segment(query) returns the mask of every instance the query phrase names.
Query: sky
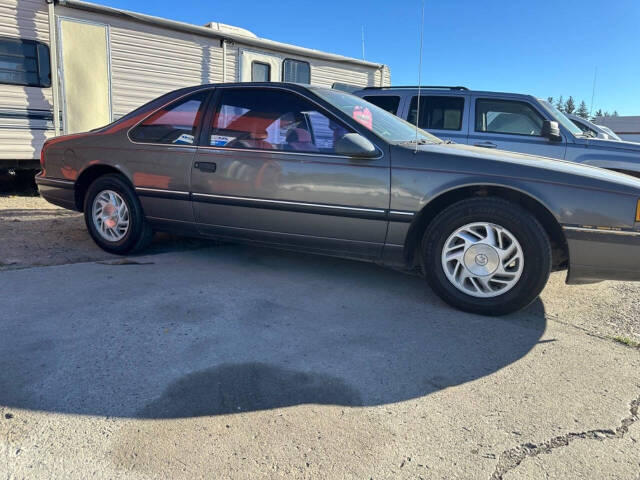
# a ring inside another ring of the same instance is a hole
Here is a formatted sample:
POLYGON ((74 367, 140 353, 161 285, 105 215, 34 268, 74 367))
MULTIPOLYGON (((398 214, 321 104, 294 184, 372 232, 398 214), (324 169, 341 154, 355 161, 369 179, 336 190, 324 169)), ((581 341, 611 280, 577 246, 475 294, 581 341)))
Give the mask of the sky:
MULTIPOLYGON (((449 0, 425 0, 422 85, 463 85, 472 89, 528 93, 544 98, 572 95, 578 104, 582 100, 591 105, 595 69, 597 69, 593 110, 617 111, 621 115, 640 115, 640 0, 449 0)), ((96 3, 200 25, 213 20, 245 28, 261 37, 362 59, 362 30, 364 26, 366 60, 390 65, 393 85, 418 84, 421 0, 326 0, 320 1, 288 0, 269 1, 259 0, 91 0, 96 3)))

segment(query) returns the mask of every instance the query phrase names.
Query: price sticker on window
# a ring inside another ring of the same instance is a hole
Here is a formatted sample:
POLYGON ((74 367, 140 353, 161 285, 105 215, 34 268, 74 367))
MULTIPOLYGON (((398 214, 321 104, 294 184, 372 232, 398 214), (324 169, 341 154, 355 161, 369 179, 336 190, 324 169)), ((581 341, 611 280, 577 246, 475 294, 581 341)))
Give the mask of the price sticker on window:
POLYGON ((211 135, 210 140, 210 145, 220 147, 225 146, 237 138, 233 136, 215 135, 211 135))
POLYGON ((366 127, 371 131, 373 124, 373 120, 371 111, 367 107, 355 106, 352 115, 354 119, 366 127))

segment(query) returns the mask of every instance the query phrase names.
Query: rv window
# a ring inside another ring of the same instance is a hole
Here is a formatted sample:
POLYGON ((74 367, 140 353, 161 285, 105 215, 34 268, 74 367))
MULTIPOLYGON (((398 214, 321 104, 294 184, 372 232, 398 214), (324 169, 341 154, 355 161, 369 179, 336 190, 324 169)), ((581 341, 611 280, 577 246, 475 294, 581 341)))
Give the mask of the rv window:
POLYGON ((157 111, 142 122, 130 132, 130 138, 136 142, 147 143, 155 143, 179 145, 194 145, 196 132, 202 113, 203 108, 208 92, 203 91, 179 100, 157 111))
POLYGON ((283 82, 288 82, 304 84, 310 84, 310 66, 308 62, 290 59, 285 59, 283 63, 283 82))
POLYGON ((390 96, 384 95, 382 96, 364 96, 363 98, 367 101, 395 115, 397 112, 400 100, 400 96, 390 96))
POLYGON ((251 67, 252 68, 251 75, 251 81, 256 82, 270 82, 270 66, 269 64, 253 61, 251 67))
POLYGON ((249 149, 329 153, 334 153, 335 142, 351 130, 329 117, 314 104, 292 93, 278 90, 233 88, 224 90, 220 99, 218 108, 214 116, 210 139, 210 146, 249 149))
POLYGON ((0 83, 18 85, 38 87, 51 87, 50 68, 50 59, 48 46, 39 42, 31 40, 13 39, 0 37, 0 83))

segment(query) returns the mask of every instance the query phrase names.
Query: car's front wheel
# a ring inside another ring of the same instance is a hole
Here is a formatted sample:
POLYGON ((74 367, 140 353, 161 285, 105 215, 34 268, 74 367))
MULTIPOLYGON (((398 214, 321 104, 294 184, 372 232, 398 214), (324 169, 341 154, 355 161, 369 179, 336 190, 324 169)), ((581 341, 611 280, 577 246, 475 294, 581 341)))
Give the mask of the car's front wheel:
POLYGON ((448 303, 462 310, 487 315, 504 315, 525 307, 537 297, 544 287, 549 277, 552 262, 550 242, 544 229, 536 218, 520 206, 499 198, 472 198, 452 205, 440 213, 429 225, 424 235, 422 245, 423 265, 426 278, 433 290, 448 303))
POLYGON ((124 254, 140 250, 147 246, 153 237, 153 233, 145 218, 141 205, 133 189, 122 176, 115 174, 109 174, 97 178, 89 187, 85 196, 84 207, 85 222, 90 233, 95 242, 103 249, 111 253, 124 254))

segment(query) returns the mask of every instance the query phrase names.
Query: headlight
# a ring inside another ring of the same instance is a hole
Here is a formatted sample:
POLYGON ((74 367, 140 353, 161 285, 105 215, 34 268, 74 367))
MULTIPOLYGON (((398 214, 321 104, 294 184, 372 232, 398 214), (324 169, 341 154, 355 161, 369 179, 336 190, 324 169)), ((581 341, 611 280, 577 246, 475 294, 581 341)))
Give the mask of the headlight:
POLYGON ((640 200, 638 200, 636 212, 636 222, 640 222, 640 200))

